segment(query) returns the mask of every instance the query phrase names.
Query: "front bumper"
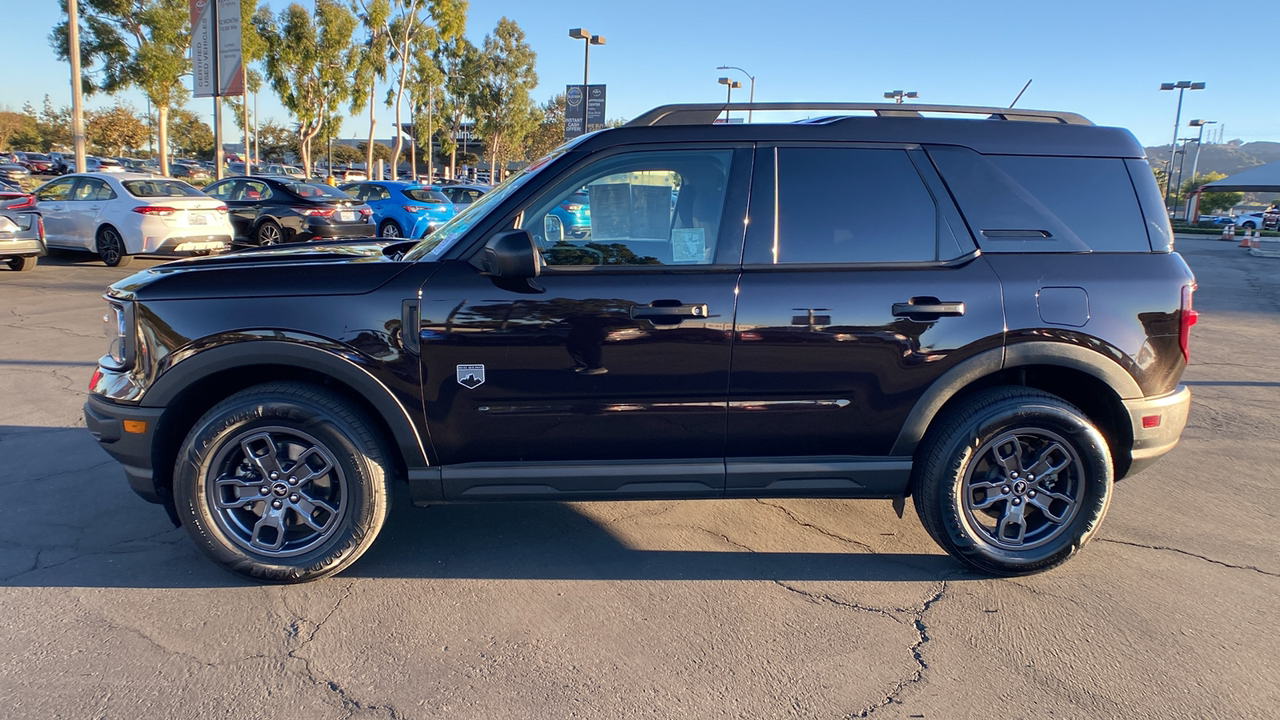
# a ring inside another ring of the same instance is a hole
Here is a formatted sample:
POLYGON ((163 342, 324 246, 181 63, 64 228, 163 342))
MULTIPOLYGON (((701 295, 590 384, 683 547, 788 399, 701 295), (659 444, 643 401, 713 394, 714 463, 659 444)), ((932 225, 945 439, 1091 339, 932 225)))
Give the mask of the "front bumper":
POLYGON ((153 437, 160 417, 163 412, 163 408, 145 408, 115 404, 94 395, 89 395, 84 410, 86 426, 92 436, 109 455, 122 464, 130 486, 138 495, 152 503, 164 503, 166 499, 158 490, 154 481, 152 462, 153 437), (126 430, 126 421, 132 421, 126 430))
POLYGON ((1132 461, 1126 476, 1135 474, 1148 467, 1176 445, 1186 424, 1191 400, 1191 390, 1181 384, 1173 393, 1159 397, 1123 401, 1130 418, 1134 439, 1131 454, 1132 461), (1144 418, 1158 417, 1159 424, 1154 427, 1144 427, 1144 418))

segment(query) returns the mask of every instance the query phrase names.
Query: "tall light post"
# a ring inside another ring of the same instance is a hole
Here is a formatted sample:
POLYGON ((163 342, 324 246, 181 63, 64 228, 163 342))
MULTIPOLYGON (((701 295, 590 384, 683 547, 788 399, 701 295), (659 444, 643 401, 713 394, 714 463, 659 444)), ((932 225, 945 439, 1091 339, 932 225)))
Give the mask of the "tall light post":
POLYGON ((1178 141, 1182 143, 1182 148, 1175 153, 1181 156, 1178 159, 1178 176, 1173 189, 1173 207, 1176 213, 1176 206, 1181 194, 1181 187, 1182 175, 1185 162, 1185 157, 1187 153, 1187 143, 1195 138, 1179 138, 1178 141))
POLYGON ((1175 118, 1173 139, 1171 149, 1169 173, 1166 177, 1165 198, 1168 204, 1170 193, 1170 185, 1172 181, 1173 159, 1177 149, 1178 135, 1180 128, 1180 116, 1184 91, 1188 89, 1195 90, 1202 90, 1206 88, 1204 82, 1180 81, 1172 83, 1163 83, 1159 86, 1161 91, 1172 90, 1178 90, 1178 100, 1175 118))
MULTIPOLYGON (((1194 180, 1198 166, 1198 159, 1200 152, 1205 126, 1211 124, 1216 124, 1216 121, 1209 121, 1201 119, 1192 119, 1189 124, 1190 127, 1199 127, 1199 132, 1196 140, 1197 146, 1190 177, 1194 180)), ((1190 217, 1190 204, 1188 204, 1186 215, 1184 219, 1189 221, 1190 217)))
MULTIPOLYGON (((738 70, 748 77, 750 82, 749 103, 754 103, 754 91, 755 77, 742 68, 734 66, 718 66, 716 70, 738 70)), ((752 122, 753 111, 749 109, 748 114, 748 123, 752 122)))
POLYGON ((589 31, 584 28, 574 28, 569 30, 569 37, 576 39, 581 39, 585 41, 583 93, 585 98, 586 88, 589 83, 589 51, 591 45, 606 45, 606 38, 598 35, 591 35, 589 31))
MULTIPOLYGON (((717 82, 727 86, 727 98, 726 103, 731 104, 731 97, 732 89, 741 88, 742 84, 727 77, 720 77, 717 82)), ((728 123, 730 115, 728 108, 726 106, 725 117, 725 122, 728 123)))
MULTIPOLYGON (((67 8, 68 16, 68 35, 69 47, 68 56, 71 68, 72 128, 75 172, 82 173, 86 171, 86 142, 83 119, 82 85, 80 55, 78 7, 78 0, 69 0, 67 8)), ((167 173, 167 169, 161 168, 161 173, 167 173)))
POLYGON ((897 104, 902 104, 905 99, 913 99, 918 98, 918 92, 914 91, 893 90, 884 93, 884 99, 894 99, 897 104))

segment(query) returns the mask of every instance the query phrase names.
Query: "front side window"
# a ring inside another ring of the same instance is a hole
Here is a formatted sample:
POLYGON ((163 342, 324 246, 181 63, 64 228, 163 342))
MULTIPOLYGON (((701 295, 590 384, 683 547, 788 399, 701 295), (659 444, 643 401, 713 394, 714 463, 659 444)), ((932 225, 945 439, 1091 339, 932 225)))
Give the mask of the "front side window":
POLYGON ((621 154, 607 157, 579 170, 524 211, 522 226, 533 234, 549 266, 614 265, 695 265, 712 263, 720 229, 733 154, 732 150, 672 150, 621 154))
POLYGON ((936 204, 906 150, 841 147, 779 147, 776 154, 777 216, 772 248, 754 247, 747 262, 778 264, 815 264, 929 262, 937 259, 938 215, 936 204))
POLYGON ((63 178, 48 183, 38 190, 36 194, 39 201, 49 201, 54 202, 68 200, 72 186, 75 184, 76 178, 72 178, 63 178))

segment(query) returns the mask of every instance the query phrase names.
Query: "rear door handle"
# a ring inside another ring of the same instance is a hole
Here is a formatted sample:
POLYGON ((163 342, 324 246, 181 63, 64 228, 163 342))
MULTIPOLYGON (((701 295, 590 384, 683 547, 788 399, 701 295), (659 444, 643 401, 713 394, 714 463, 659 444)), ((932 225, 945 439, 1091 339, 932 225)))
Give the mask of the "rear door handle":
POLYGON ((915 318, 919 316, 930 316, 934 317, 951 316, 963 316, 965 312, 965 303, 955 301, 940 301, 937 297, 915 297, 905 303, 893 303, 892 312, 895 317, 915 318))
POLYGON ((686 318, 709 318, 709 307, 705 304, 671 304, 655 305, 651 303, 650 305, 637 305, 630 308, 629 314, 632 319, 641 319, 658 320, 670 322, 678 322, 686 318))

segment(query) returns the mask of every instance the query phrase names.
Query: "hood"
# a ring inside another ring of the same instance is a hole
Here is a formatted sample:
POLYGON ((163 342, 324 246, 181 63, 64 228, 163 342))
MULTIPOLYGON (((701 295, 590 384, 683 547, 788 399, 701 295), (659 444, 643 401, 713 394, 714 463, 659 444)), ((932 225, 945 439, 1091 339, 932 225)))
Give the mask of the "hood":
POLYGON ((207 298, 357 295, 376 289, 412 264, 399 261, 400 256, 417 241, 368 240, 327 243, 311 243, 250 249, 219 255, 182 259, 139 272, 112 285, 107 292, 110 296, 134 300, 157 300, 207 298))

